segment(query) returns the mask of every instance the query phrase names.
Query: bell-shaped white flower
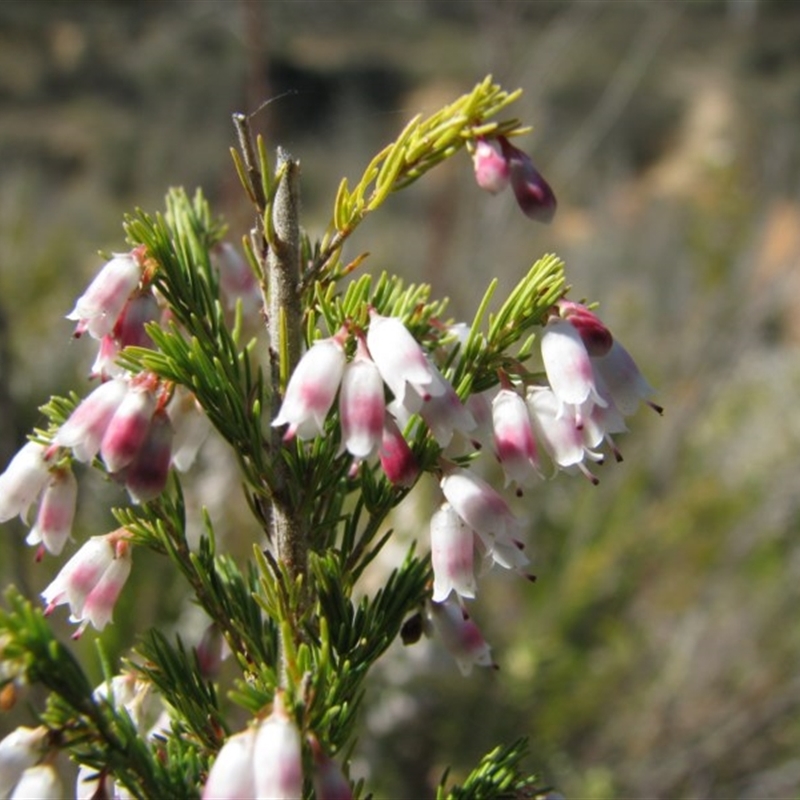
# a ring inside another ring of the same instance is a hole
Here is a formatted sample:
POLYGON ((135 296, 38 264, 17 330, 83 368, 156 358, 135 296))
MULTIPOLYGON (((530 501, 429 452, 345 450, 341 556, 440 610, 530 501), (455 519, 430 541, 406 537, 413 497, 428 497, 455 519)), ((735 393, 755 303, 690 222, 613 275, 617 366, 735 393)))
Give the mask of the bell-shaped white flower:
POLYGON ((325 419, 334 401, 343 375, 346 359, 343 347, 337 336, 316 341, 302 357, 290 378, 278 416, 272 422, 273 428, 289 424, 283 439, 287 442, 296 436, 301 439, 309 439, 323 434, 325 419))
POLYGON ((243 731, 229 737, 220 750, 212 766, 202 793, 203 800, 243 800, 257 797, 255 781, 254 753, 256 737, 256 728, 249 727, 243 731))
POLYGON ((258 727, 254 747, 255 793, 256 798, 268 798, 276 800, 297 800, 303 796, 302 745, 299 730, 283 706, 281 695, 276 694, 273 711, 258 727))
POLYGON ((342 441, 340 452, 346 450, 358 459, 366 459, 379 450, 382 440, 384 419, 386 414, 383 382, 379 370, 370 357, 363 340, 359 337, 355 357, 345 368, 339 396, 339 405, 342 441))
POLYGON ((476 590, 474 563, 475 534, 446 501, 433 515, 430 522, 431 550, 431 559, 434 575, 434 582, 432 598, 434 602, 444 602, 454 590, 461 597, 474 598, 476 590))
POLYGON ((30 507, 42 491, 49 480, 49 469, 46 457, 46 448, 39 444, 31 441, 24 445, 11 460, 5 470, 0 476, 0 522, 4 522, 18 515, 25 521, 30 507))
POLYGON ((70 535, 76 509, 78 485, 73 472, 68 468, 55 468, 49 472, 49 480, 42 493, 34 526, 26 537, 26 542, 31 545, 42 544, 47 551, 54 555, 59 555, 70 535))
POLYGON ((428 610, 435 629, 446 648, 455 659, 458 666, 463 675, 468 675, 474 666, 495 667, 491 654, 491 650, 478 627, 457 600, 452 598, 444 603, 428 602, 428 610))
POLYGON ((509 388, 500 390, 493 400, 492 409, 493 434, 496 454, 504 471, 507 485, 513 481, 519 486, 530 486, 539 472, 538 453, 529 412, 524 399, 515 391, 509 388))

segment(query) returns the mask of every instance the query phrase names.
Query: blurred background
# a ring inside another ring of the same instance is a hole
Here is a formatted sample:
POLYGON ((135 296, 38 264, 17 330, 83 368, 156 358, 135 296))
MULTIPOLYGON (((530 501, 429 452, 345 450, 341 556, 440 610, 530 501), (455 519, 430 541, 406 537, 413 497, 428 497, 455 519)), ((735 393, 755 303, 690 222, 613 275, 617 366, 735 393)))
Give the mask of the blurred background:
MULTIPOLYGON (((340 177, 357 178, 370 158, 417 112, 433 112, 491 72, 505 87, 526 90, 513 112, 535 129, 516 143, 530 153, 560 199, 553 225, 540 227, 521 215, 509 194, 492 198, 476 188, 466 154, 392 200, 358 232, 348 254, 371 251, 366 270, 392 270, 450 297, 453 317, 469 319, 488 281, 500 278, 499 299, 542 253, 555 251, 565 259, 574 297, 600 302, 600 314, 635 357, 667 410, 663 418, 642 409, 619 440, 625 463, 601 467, 599 487, 565 475, 528 493, 515 509, 529 518, 536 585, 505 575, 487 575, 473 609, 501 669, 461 678, 450 659, 433 642, 395 650, 385 656, 369 690, 354 767, 383 798, 429 797, 447 764, 456 779, 495 743, 530 736, 529 766, 570 798, 796 798, 800 789, 800 562, 798 286, 800 231, 800 4, 786 0, 426 0, 253 2, 249 0, 95 0, 88 2, 5 0, 0 4, 0 466, 20 447, 50 394, 86 390, 93 347, 70 340, 72 325, 63 318, 109 251, 125 250, 121 216, 137 207, 159 211, 168 185, 201 186, 238 241, 252 222, 227 152, 234 139, 230 116, 276 98, 254 118, 254 127, 302 161, 304 222, 312 237, 322 234, 340 177)), ((103 643, 113 658, 128 652, 142 626, 158 621, 197 641, 200 627, 169 567, 136 552, 139 566, 103 643)), ((0 539, 0 579, 36 596, 59 565, 35 564, 21 524, 5 526, 0 539)), ((107 504, 121 502, 120 491, 84 474, 76 539, 112 529, 107 504)), ((236 486, 223 448, 210 444, 194 477, 216 516, 236 486)), ((396 525, 423 539, 435 491, 428 485, 396 525)), ((75 645, 97 669, 93 633, 75 645)), ((22 703, 0 728, 31 720, 22 703)))

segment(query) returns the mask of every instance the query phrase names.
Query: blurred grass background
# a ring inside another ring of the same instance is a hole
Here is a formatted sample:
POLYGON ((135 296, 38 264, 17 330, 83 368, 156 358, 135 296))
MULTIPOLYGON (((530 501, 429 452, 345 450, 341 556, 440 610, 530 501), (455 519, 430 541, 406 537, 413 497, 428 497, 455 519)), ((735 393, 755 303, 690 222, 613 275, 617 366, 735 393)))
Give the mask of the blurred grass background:
MULTIPOLYGON (((797 798, 800 785, 799 469, 798 256, 800 252, 800 5, 786 0, 560 0, 385 1, 117 0, 0 2, 0 465, 20 446, 49 394, 84 388, 93 348, 70 340, 71 324, 62 318, 109 251, 124 249, 120 218, 135 207, 158 211, 168 185, 201 186, 239 238, 251 222, 226 150, 234 142, 230 114, 278 98, 254 119, 255 126, 302 161, 305 224, 313 235, 323 230, 340 176, 354 177, 415 112, 433 112, 490 72, 507 87, 526 89, 515 112, 535 130, 521 142, 556 190, 560 208, 551 227, 534 226, 517 211, 510 196, 491 198, 477 190, 465 155, 397 197, 359 233, 349 254, 370 250, 366 269, 391 269, 451 297, 452 315, 467 319, 492 276, 507 290, 541 253, 555 250, 566 260, 574 296, 600 301, 600 312, 657 388, 665 418, 642 411, 631 421, 632 434, 620 439, 626 462, 602 468, 599 488, 564 476, 529 493, 517 508, 530 519, 536 585, 498 574, 486 577, 474 609, 502 669, 463 680, 436 645, 418 645, 386 656, 369 695, 355 766, 385 798, 428 797, 448 762, 456 778, 497 741, 530 735, 533 767, 571 798, 797 798)), ((116 624, 102 637, 112 656, 129 650, 140 627, 158 620, 184 632, 197 623, 168 567, 140 554, 116 624)), ((36 594, 58 565, 34 565, 20 524, 0 536, 0 578, 36 594)), ((77 538, 104 532, 113 524, 103 504, 122 501, 118 490, 83 474, 77 538)), ((232 490, 224 451, 211 447, 196 478, 218 513, 232 490)), ((397 525, 417 532, 431 506, 423 499, 397 525)), ((29 720, 22 702, 1 728, 29 720)), ((93 660, 93 634, 75 646, 93 660)))

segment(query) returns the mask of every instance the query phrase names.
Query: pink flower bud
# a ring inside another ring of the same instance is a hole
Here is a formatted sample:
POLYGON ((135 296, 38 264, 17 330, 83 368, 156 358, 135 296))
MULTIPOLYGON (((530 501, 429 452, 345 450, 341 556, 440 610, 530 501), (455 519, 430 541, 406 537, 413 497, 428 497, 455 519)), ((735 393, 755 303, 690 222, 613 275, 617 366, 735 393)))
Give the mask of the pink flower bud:
POLYGON ((53 441, 58 446, 71 448, 75 458, 82 462, 91 461, 99 452, 102 440, 110 421, 128 393, 128 383, 122 380, 113 379, 97 387, 79 404, 67 420, 59 429, 53 441))
POLYGON ((124 481, 126 489, 134 502, 141 503, 154 499, 164 490, 167 482, 171 460, 171 450, 174 432, 166 411, 158 409, 153 416, 143 441, 132 461, 125 471, 124 481))
POLYGON ((610 331, 594 313, 581 304, 562 300, 557 303, 561 317, 571 323, 577 330, 589 355, 593 357, 603 356, 609 351, 613 343, 613 337, 610 331))
POLYGON ((301 439, 309 439, 323 434, 325 418, 335 398, 345 367, 345 354, 342 345, 335 336, 315 342, 301 359, 290 378, 279 414, 272 423, 273 428, 289 423, 283 440, 288 441, 295 436, 301 439))
POLYGON ((430 525, 431 547, 431 558, 434 575, 433 602, 444 602, 454 589, 460 597, 474 598, 476 589, 473 559, 474 555, 475 535, 448 503, 444 503, 432 516, 430 525))
POLYGON ((368 458, 381 447, 385 409, 383 381, 376 366, 370 357, 363 340, 359 338, 355 358, 345 367, 339 398, 339 407, 342 430, 342 441, 340 452, 346 450, 355 457, 361 459, 368 458))
POLYGON ((510 174, 509 165, 505 157, 486 139, 481 138, 477 140, 473 157, 476 182, 480 188, 494 194, 501 192, 508 186, 510 174))
POLYGON ((256 729, 251 727, 228 738, 215 759, 202 793, 203 800, 250 800, 255 797, 267 797, 256 793, 254 754, 256 738, 256 729))
POLYGON ((275 698, 274 709, 271 715, 262 722, 257 731, 254 750, 255 784, 256 796, 278 800, 297 800, 303 796, 302 745, 299 730, 284 708, 280 693, 275 698))
POLYGON ((538 455, 529 412, 524 399, 512 389, 503 389, 496 395, 492 406, 494 439, 497 456, 506 475, 506 486, 512 480, 520 486, 529 486, 539 472, 538 455))
POLYGON ((555 213, 557 202, 554 194, 551 188, 534 166, 529 156, 514 146, 504 137, 499 137, 502 153, 508 163, 511 185, 518 204, 525 215, 533 219, 546 223, 551 221, 555 213))
POLYGON ((112 331, 126 302, 136 288, 142 276, 142 267, 135 253, 116 254, 112 260, 106 263, 82 296, 77 300, 75 308, 66 318, 79 321, 74 335, 79 336, 87 329, 93 338, 100 339, 112 331))
POLYGON ((496 667, 491 656, 491 650, 477 626, 457 600, 452 599, 444 603, 429 602, 428 606, 431 619, 444 645, 455 659, 462 674, 467 675, 471 672, 474 665, 492 667, 496 667))
POLYGON ((49 473, 45 447, 35 442, 29 442, 16 453, 0 477, 0 522, 4 522, 18 515, 25 520, 30 507, 43 489, 49 478, 49 473))
POLYGON ((429 399, 432 394, 442 392, 444 387, 435 382, 431 367, 421 347, 398 318, 381 316, 373 308, 370 312, 371 321, 367 334, 367 344, 371 355, 384 381, 390 388, 397 402, 405 407, 411 413, 418 413, 423 402, 429 399), (413 391, 409 391, 409 387, 413 387, 413 391))
POLYGON ((379 455, 382 468, 388 479, 393 485, 411 488, 421 471, 412 451, 393 419, 387 414, 385 418, 379 455))
POLYGON ((142 446, 149 431, 156 405, 155 395, 147 384, 131 386, 109 422, 102 439, 100 453, 109 472, 114 473, 118 472, 131 463, 142 446))
POLYGON ((352 788, 338 764, 331 758, 323 752, 321 747, 315 737, 309 737, 312 750, 314 768, 312 777, 316 800, 352 800, 352 788))
POLYGON ((78 485, 72 470, 68 468, 55 468, 50 473, 50 479, 43 492, 37 513, 36 522, 26 539, 27 544, 34 545, 42 543, 47 551, 54 555, 59 555, 70 535, 76 508, 78 485))

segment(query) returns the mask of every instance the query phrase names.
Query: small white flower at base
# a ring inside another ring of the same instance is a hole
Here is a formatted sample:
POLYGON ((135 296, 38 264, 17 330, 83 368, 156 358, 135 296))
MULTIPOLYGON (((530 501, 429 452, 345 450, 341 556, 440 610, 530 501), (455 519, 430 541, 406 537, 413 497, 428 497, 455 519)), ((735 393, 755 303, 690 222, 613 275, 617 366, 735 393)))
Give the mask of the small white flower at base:
POLYGON ((78 638, 90 621, 96 629, 101 630, 111 619, 113 608, 131 569, 131 548, 127 540, 128 534, 123 528, 104 536, 91 537, 67 563, 41 595, 46 605, 45 614, 50 614, 56 606, 67 603, 70 607, 71 621, 82 623, 73 638, 78 638))
POLYGON ((229 737, 219 752, 212 766, 202 793, 203 800, 251 800, 257 796, 255 783, 254 752, 256 737, 256 728, 250 727, 245 730, 229 737))
POLYGON ((100 339, 111 333, 127 301, 135 290, 142 276, 143 269, 135 253, 115 254, 112 260, 106 263, 91 283, 84 294, 78 299, 74 308, 66 318, 78 322, 74 336, 79 336, 87 330, 93 338, 100 339))
POLYGON ((44 488, 49 478, 49 471, 46 459, 46 449, 38 443, 29 442, 16 453, 0 477, 0 522, 4 522, 18 515, 24 521, 31 506, 44 488))
POLYGON ((0 798, 7 798, 13 786, 18 782, 25 770, 35 765, 43 756, 45 749, 45 741, 47 734, 47 729, 42 726, 35 728, 20 726, 12 731, 0 741, 0 798))
POLYGON ((434 575, 434 582, 432 598, 434 602, 444 602, 454 590, 460 597, 475 598, 476 586, 473 561, 475 542, 475 534, 457 514, 449 503, 444 503, 432 516, 430 525, 431 545, 431 558, 434 575))
POLYGON ((72 470, 68 468, 56 468, 51 471, 49 481, 42 493, 35 524, 26 538, 26 543, 33 545, 42 544, 50 554, 59 555, 70 535, 76 508, 78 484, 72 470))
POLYGON ((444 603, 428 602, 428 608, 432 622, 445 647, 455 659, 460 670, 465 676, 471 673, 473 665, 496 668, 491 656, 491 649, 478 628, 458 601, 451 599, 444 603))
POLYGON ((272 800, 299 800, 303 795, 302 746, 299 730, 282 705, 281 695, 276 694, 273 712, 258 726, 254 748, 255 785, 256 797, 272 800))
POLYGON ((288 423, 289 427, 284 435, 284 441, 289 441, 296 436, 300 439, 309 439, 323 434, 325 419, 334 401, 343 375, 346 358, 342 344, 335 336, 315 342, 300 360, 290 378, 280 410, 271 426, 278 427, 288 423))
POLYGON ((61 800, 64 796, 62 784, 54 767, 48 763, 28 768, 22 775, 13 792, 10 796, 10 800, 61 800))

